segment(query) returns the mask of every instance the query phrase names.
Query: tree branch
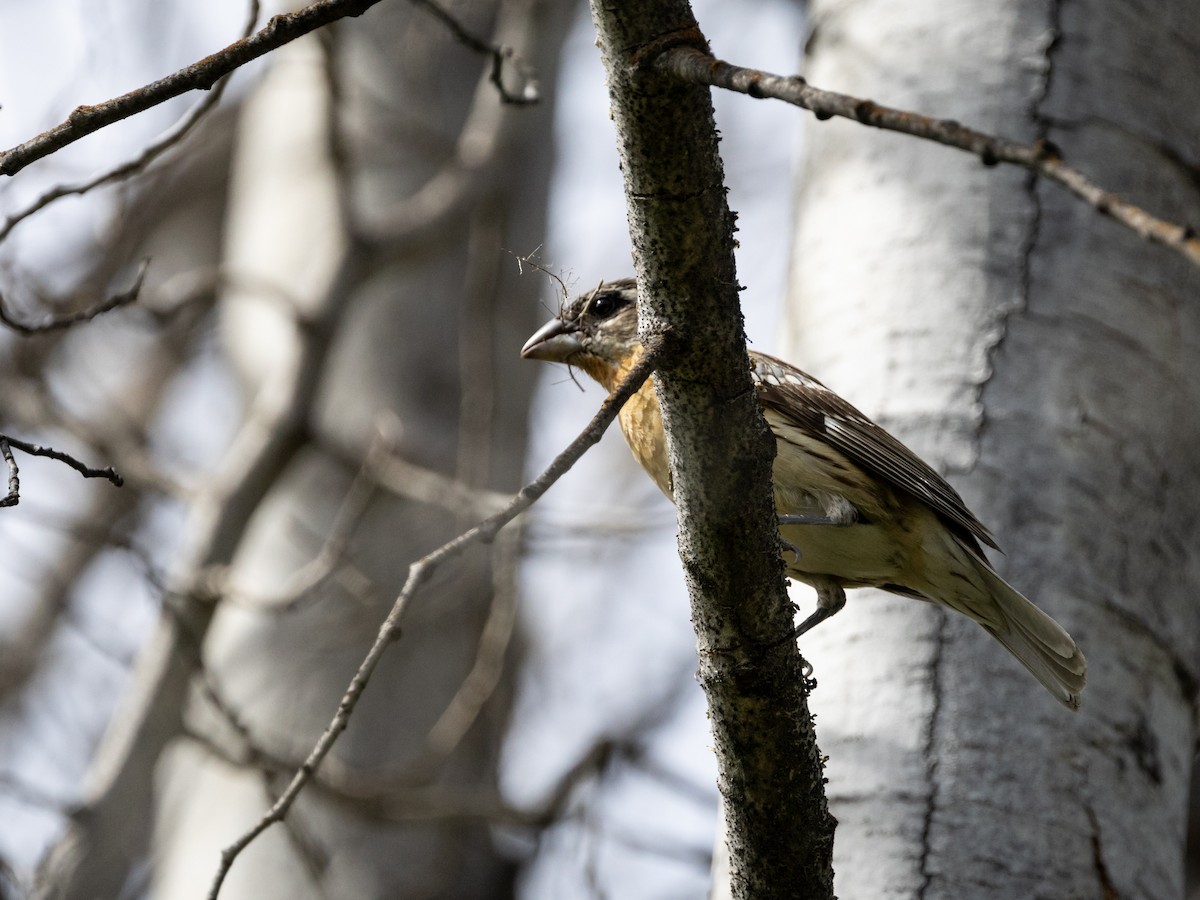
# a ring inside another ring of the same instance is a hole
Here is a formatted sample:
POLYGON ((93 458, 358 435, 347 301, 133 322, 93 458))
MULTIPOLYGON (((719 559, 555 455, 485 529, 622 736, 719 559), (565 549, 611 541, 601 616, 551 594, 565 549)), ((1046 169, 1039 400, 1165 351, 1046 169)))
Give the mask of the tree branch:
POLYGON ((496 88, 503 103, 516 105, 531 105, 540 101, 539 85, 533 74, 511 48, 485 42, 467 30, 444 8, 431 0, 410 0, 414 5, 425 9, 446 26, 460 43, 477 53, 491 58, 490 81, 496 88), (510 92, 503 83, 503 71, 505 60, 515 60, 518 71, 523 80, 519 95, 510 92))
POLYGON ((102 103, 77 107, 64 122, 24 143, 0 154, 0 175, 14 175, 28 165, 102 128, 146 110, 191 90, 208 90, 221 78, 242 66, 314 30, 344 17, 361 15, 381 0, 320 0, 294 13, 274 16, 263 29, 215 53, 164 78, 102 103))
MULTIPOLYGON (((260 30, 195 63, 159 80, 102 103, 78 106, 64 122, 24 143, 0 153, 0 175, 13 176, 27 166, 100 129, 153 107, 192 90, 209 90, 220 79, 244 65, 310 32, 343 18, 360 16, 382 0, 319 0, 293 13, 276 15, 260 30)), ((512 50, 488 44, 471 35, 446 12, 430 0, 411 0, 434 14, 451 28, 457 38, 469 47, 492 57, 492 81, 499 88, 503 101, 511 103, 532 103, 537 101, 536 81, 521 67, 525 82, 520 95, 513 95, 503 86, 501 75, 504 60, 513 58, 512 50)))
MULTIPOLYGON (((104 184, 125 179, 142 171, 166 151, 182 142, 219 102, 228 82, 226 78, 217 83, 212 91, 165 133, 143 149, 137 157, 85 181, 69 185, 58 185, 41 195, 23 209, 7 218, 0 228, 0 243, 21 222, 63 197, 84 194, 104 184)), ((242 36, 246 38, 251 34, 260 12, 260 0, 251 0, 242 36)))
POLYGON ((110 311, 133 303, 138 299, 149 263, 148 258, 141 263, 132 286, 84 310, 51 318, 40 323, 31 323, 19 321, 13 317, 2 294, 0 294, 0 322, 15 331, 26 336, 69 328, 77 323, 90 320, 110 311))
POLYGON ((792 609, 784 584, 771 476, 774 440, 764 421, 750 376, 733 255, 734 220, 727 203, 709 92, 651 64, 670 46, 708 47, 686 2, 677 0, 621 4, 591 0, 617 131, 639 287, 639 333, 644 337, 670 327, 671 349, 656 375, 679 522, 679 550, 688 585, 700 659, 699 679, 707 695, 719 772, 719 786, 726 803, 733 893, 737 898, 832 898, 832 818, 828 813, 821 760, 807 706, 807 686, 792 629, 792 609))
POLYGON ((906 134, 972 153, 986 165, 1011 164, 1033 171, 1066 188, 1100 213, 1109 216, 1147 240, 1178 252, 1192 263, 1200 267, 1200 238, 1191 224, 1177 224, 1159 218, 1098 185, 1063 161, 1059 148, 1043 140, 1028 144, 970 129, 953 120, 939 119, 877 104, 873 101, 810 86, 801 76, 785 77, 739 66, 714 58, 709 52, 690 46, 674 46, 663 51, 655 60, 655 65, 690 83, 719 87, 759 98, 774 98, 812 111, 820 121, 836 116, 853 120, 864 125, 906 134))
POLYGON ((8 471, 8 495, 0 501, 0 507, 16 506, 19 502, 19 471, 11 450, 15 448, 31 455, 50 458, 63 463, 80 473, 85 478, 104 478, 120 488, 124 483, 122 477, 111 467, 99 469, 89 467, 71 455, 53 448, 34 444, 6 435, 0 435, 0 455, 5 461, 8 471))
POLYGON ((380 629, 374 642, 343 696, 333 719, 278 800, 256 824, 222 852, 220 864, 208 894, 209 900, 215 900, 233 863, 243 850, 272 825, 282 821, 301 792, 314 777, 319 766, 345 728, 374 671, 390 644, 400 637, 400 621, 410 601, 441 564, 460 555, 471 545, 491 542, 502 528, 527 509, 592 446, 597 443, 628 398, 640 388, 658 363, 663 346, 660 340, 649 343, 646 353, 621 384, 604 402, 585 430, 561 453, 539 477, 522 488, 503 509, 412 564, 406 581, 380 629))

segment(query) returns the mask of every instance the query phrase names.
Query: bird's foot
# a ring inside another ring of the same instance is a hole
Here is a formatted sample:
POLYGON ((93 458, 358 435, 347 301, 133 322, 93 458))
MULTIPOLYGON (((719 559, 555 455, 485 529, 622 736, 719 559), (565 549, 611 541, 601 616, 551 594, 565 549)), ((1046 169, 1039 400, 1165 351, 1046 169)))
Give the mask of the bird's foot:
POLYGON ((794 636, 798 638, 817 625, 836 614, 846 605, 846 594, 840 584, 828 582, 817 586, 818 602, 816 610, 794 629, 794 636))
POLYGON ((841 608, 840 606, 835 608, 819 606, 813 613, 797 626, 793 629, 793 637, 798 638, 817 625, 829 618, 841 608))
POLYGON ((781 552, 790 552, 794 554, 796 562, 800 560, 802 556, 800 549, 796 545, 789 541, 781 535, 779 537, 779 542, 781 546, 781 552))

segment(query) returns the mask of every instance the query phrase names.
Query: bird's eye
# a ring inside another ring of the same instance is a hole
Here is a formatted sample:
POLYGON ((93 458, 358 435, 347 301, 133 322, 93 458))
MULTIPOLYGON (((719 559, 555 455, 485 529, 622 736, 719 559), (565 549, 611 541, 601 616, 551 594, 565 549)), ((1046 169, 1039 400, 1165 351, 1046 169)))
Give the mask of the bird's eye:
POLYGON ((618 296, 613 294, 601 294, 594 298, 589 308, 590 314, 596 318, 601 319, 607 318, 613 315, 622 305, 618 296))

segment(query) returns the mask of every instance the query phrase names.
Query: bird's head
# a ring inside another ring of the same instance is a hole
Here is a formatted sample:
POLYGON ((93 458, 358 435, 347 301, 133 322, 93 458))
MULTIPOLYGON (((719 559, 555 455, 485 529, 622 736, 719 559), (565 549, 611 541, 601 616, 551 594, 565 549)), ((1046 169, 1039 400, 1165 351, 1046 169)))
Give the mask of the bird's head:
POLYGON ((533 334, 521 350, 521 357, 577 365, 607 388, 611 388, 637 360, 641 350, 637 335, 637 284, 632 278, 603 283, 592 290, 575 298, 560 311, 559 317, 550 321, 533 334))

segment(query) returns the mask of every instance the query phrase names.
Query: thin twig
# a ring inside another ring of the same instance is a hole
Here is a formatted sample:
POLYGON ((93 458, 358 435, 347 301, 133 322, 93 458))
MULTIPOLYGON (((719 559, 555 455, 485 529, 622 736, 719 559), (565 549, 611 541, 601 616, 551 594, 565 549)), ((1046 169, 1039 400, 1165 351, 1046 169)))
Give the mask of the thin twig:
POLYGON ((492 596, 489 612, 479 637, 475 659, 468 674, 462 681, 453 697, 426 736, 422 764, 428 766, 446 759, 461 742, 475 722, 500 683, 514 630, 517 610, 516 571, 520 550, 522 522, 517 522, 497 538, 492 563, 492 596))
MULTIPOLYGON (((100 469, 91 468, 67 453, 48 447, 32 444, 7 435, 0 435, 4 448, 3 455, 7 462, 11 457, 11 451, 6 448, 10 446, 32 455, 52 458, 67 465, 78 472, 85 478, 104 478, 120 488, 124 483, 122 477, 111 467, 100 469)), ((10 474, 10 492, 13 486, 15 462, 9 466, 10 474)), ((15 503, 3 505, 15 505, 15 503)))
MULTIPOLYGON (((154 457, 143 432, 133 427, 138 415, 125 408, 122 416, 102 416, 91 419, 80 418, 62 408, 56 398, 42 381, 0 378, 0 393, 4 398, 4 412, 12 421, 8 426, 14 430, 64 432, 86 446, 89 454, 98 455, 117 461, 124 482, 139 491, 151 491, 181 500, 188 498, 192 492, 184 483, 162 470, 159 459, 154 457)), ((154 376, 170 370, 171 362, 160 363, 160 358, 175 354, 175 338, 157 343, 151 356, 139 362, 138 383, 144 385, 155 381, 154 376)), ((148 389, 157 398, 170 383, 170 378, 161 378, 148 389)), ((125 396, 136 397, 138 411, 150 406, 137 391, 126 389, 125 396)))
POLYGON ((953 120, 935 118, 908 111, 879 105, 873 101, 813 87, 800 76, 787 77, 733 65, 692 46, 674 46, 658 55, 655 64, 687 81, 727 89, 758 98, 775 98, 812 111, 820 121, 837 115, 870 126, 939 143, 977 155, 985 165, 1012 164, 1037 173, 1061 185, 1093 207, 1146 239, 1179 252, 1194 265, 1200 266, 1200 237, 1192 225, 1174 223, 1154 216, 1116 194, 1100 187, 1085 175, 1065 163, 1058 148, 1044 140, 1026 144, 971 129, 953 120))
POLYGON ((58 317, 53 317, 41 323, 28 323, 19 321, 13 317, 7 308, 4 298, 0 294, 0 323, 21 334, 30 335, 65 329, 83 321, 88 321, 110 311, 133 303, 138 299, 149 263, 149 259, 144 259, 140 265, 132 287, 106 299, 95 305, 86 309, 58 317))
MULTIPOLYGON (((563 818, 576 788, 608 762, 621 745, 608 738, 601 738, 556 783, 552 792, 535 806, 518 808, 509 804, 498 791, 477 786, 417 785, 376 778, 370 774, 344 771, 332 777, 325 766, 314 778, 314 785, 332 799, 352 806, 355 816, 391 823, 467 821, 481 821, 489 824, 542 829, 563 818)), ((252 766, 272 776, 293 771, 298 764, 257 747, 246 748, 242 754, 225 746, 208 734, 187 730, 184 734, 206 752, 232 766, 244 768, 252 766)), ((222 717, 230 714, 228 710, 216 710, 222 717)))
POLYGON ((384 436, 378 433, 368 448, 366 456, 352 480, 333 519, 327 537, 317 555, 290 576, 278 594, 253 599, 256 605, 271 605, 279 613, 293 612, 313 597, 314 590, 346 564, 347 551, 354 531, 360 524, 376 494, 378 484, 373 474, 374 460, 384 452, 384 436))
POLYGON ((344 51, 344 40, 339 27, 335 25, 323 30, 318 37, 326 95, 322 99, 325 122, 323 131, 326 142, 326 151, 332 171, 334 185, 343 227, 352 240, 357 240, 364 232, 354 202, 354 161, 352 149, 342 119, 347 107, 345 82, 339 68, 338 53, 344 51))
POLYGON ((410 600, 441 564, 459 555, 474 544, 491 542, 499 530, 531 506, 602 436, 628 398, 640 388, 655 367, 662 352, 663 340, 661 334, 651 341, 640 361, 606 400, 587 427, 550 465, 539 477, 522 488, 511 500, 505 509, 491 516, 411 565, 406 582, 379 631, 373 645, 362 662, 340 702, 335 716, 278 800, 256 824, 222 852, 219 867, 208 894, 209 900, 215 900, 236 857, 265 830, 285 817, 301 791, 313 778, 317 769, 349 722, 350 717, 386 649, 400 634, 400 620, 410 600))
POLYGON ((426 9, 446 26, 460 43, 477 53, 490 57, 492 63, 490 81, 496 88, 503 103, 516 105, 529 105, 538 103, 540 99, 539 85, 533 74, 511 48, 486 42, 469 32, 445 9, 433 0, 409 0, 416 6, 426 9), (502 77, 505 60, 512 59, 523 82, 520 94, 513 94, 504 86, 502 77))
POLYGON ((19 502, 19 469, 15 460, 8 438, 0 435, 0 453, 5 461, 8 472, 8 493, 0 502, 0 508, 16 506, 19 502))
MULTIPOLYGON (((400 440, 388 420, 380 419, 380 427, 390 428, 389 445, 377 448, 370 461, 370 473, 378 487, 405 499, 438 507, 451 512, 467 511, 473 518, 486 517, 503 508, 510 498, 508 494, 470 486, 439 471, 421 466, 406 459, 400 440)), ((318 447, 348 465, 358 465, 370 448, 364 449, 357 439, 321 426, 314 428, 314 441, 318 447)))

